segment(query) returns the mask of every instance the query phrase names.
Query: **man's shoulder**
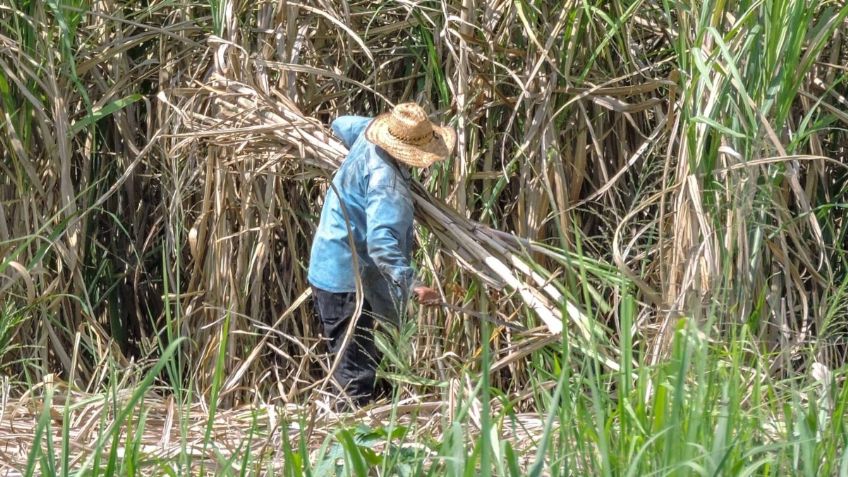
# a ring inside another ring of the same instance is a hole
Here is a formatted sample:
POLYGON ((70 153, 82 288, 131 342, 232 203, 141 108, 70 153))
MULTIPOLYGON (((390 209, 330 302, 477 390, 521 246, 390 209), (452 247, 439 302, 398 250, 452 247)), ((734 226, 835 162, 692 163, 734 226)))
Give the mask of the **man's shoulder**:
POLYGON ((395 159, 377 146, 372 146, 372 150, 368 157, 368 162, 366 165, 369 177, 368 182, 370 188, 378 188, 389 187, 403 193, 403 195, 409 195, 409 177, 401 172, 402 166, 396 163, 395 159))
POLYGON ((335 175, 334 180, 336 184, 342 186, 349 193, 356 191, 361 194, 366 190, 373 171, 372 157, 374 153, 374 145, 365 139, 364 134, 357 138, 351 146, 348 154, 341 166, 335 175))
POLYGON ((381 169, 389 167, 385 154, 380 148, 373 143, 367 140, 363 133, 355 142, 350 149, 346 162, 350 161, 352 165, 357 164, 362 167, 364 173, 369 173, 381 169))
POLYGON ((340 138, 347 148, 351 148, 355 143, 363 134, 364 130, 373 118, 358 116, 340 116, 331 123, 331 128, 334 132, 336 136, 340 138))
POLYGON ((352 146, 343 166, 345 170, 342 174, 349 175, 354 175, 370 188, 389 186, 396 187, 401 184, 408 188, 408 173, 405 175, 400 172, 400 167, 388 153, 373 143, 367 140, 363 133, 352 146))

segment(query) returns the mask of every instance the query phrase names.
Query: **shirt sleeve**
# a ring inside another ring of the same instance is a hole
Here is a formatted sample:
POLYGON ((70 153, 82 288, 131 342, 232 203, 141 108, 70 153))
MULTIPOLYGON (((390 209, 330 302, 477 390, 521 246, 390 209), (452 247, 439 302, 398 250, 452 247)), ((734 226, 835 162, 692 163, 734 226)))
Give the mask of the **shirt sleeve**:
POLYGON ((341 116, 332 122, 331 127, 335 135, 341 139, 346 148, 350 149, 357 139, 363 132, 370 120, 370 118, 358 116, 341 116))
POLYGON ((409 261, 411 244, 406 241, 413 224, 413 207, 410 191, 391 169, 385 168, 373 172, 368 182, 366 213, 367 227, 367 247, 369 255, 388 282, 393 301, 400 315, 415 281, 415 272, 409 261))

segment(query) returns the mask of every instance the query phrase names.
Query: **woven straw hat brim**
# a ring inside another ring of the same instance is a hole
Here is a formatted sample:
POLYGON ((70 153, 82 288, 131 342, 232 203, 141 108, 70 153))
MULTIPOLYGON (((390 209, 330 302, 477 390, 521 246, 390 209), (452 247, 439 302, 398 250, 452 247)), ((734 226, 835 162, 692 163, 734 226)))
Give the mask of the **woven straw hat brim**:
POLYGON ((429 141, 421 144, 413 144, 407 143, 391 134, 389 130, 389 120, 391 113, 384 113, 376 118, 370 123, 365 132, 366 139, 379 146, 399 161, 414 167, 427 167, 435 163, 446 159, 452 153, 456 140, 456 134, 453 128, 433 125, 432 126, 434 132, 429 141))

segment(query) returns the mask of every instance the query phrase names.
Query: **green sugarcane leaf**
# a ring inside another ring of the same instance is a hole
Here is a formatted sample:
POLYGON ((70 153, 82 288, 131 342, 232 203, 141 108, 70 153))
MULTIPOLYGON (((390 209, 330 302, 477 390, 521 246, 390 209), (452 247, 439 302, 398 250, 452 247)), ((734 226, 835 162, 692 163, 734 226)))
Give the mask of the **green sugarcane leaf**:
POLYGON ((71 128, 72 135, 75 135, 85 128, 95 123, 101 119, 110 115, 140 100, 142 95, 136 93, 111 102, 87 115, 74 123, 71 128))

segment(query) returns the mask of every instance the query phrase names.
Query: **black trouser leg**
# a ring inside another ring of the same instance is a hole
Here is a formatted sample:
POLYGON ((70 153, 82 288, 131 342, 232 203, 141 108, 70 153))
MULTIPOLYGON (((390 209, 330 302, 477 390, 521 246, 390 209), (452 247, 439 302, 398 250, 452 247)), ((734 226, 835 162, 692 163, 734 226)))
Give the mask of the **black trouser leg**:
MULTIPOLYGON (((357 320, 354 333, 339 359, 340 361, 333 376, 349 397, 359 405, 367 404, 373 398, 376 370, 380 358, 374 342, 373 320, 368 303, 364 301, 362 313, 357 320)), ((323 333, 329 340, 330 351, 335 355, 339 352, 356 306, 356 293, 332 293, 313 287, 313 297, 317 312, 323 325, 323 333)))

